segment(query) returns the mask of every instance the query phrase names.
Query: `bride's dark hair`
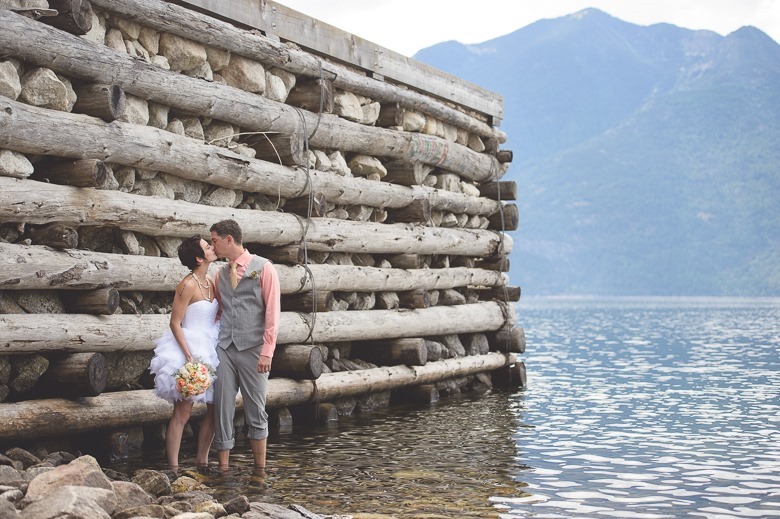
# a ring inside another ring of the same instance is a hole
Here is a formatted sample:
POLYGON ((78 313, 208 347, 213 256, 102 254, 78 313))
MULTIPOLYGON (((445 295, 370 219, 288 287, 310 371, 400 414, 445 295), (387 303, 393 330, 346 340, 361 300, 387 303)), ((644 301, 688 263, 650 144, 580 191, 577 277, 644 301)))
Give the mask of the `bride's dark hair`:
POLYGON ((204 251, 200 243, 202 238, 198 235, 194 235, 184 240, 179 246, 177 250, 179 258, 182 264, 192 270, 196 269, 198 266, 197 258, 205 259, 204 251))

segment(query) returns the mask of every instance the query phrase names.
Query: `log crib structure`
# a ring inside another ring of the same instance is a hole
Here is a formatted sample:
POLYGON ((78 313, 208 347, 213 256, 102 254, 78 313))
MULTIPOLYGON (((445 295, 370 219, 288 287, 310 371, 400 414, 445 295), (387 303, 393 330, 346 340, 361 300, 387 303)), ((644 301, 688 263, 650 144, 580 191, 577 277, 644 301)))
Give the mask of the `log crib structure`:
POLYGON ((130 430, 151 432, 169 419, 171 407, 154 396, 148 369, 154 342, 167 328, 174 287, 188 271, 177 260, 176 247, 191 234, 207 235, 211 223, 233 217, 242 227, 247 248, 274 261, 281 277, 282 314, 267 403, 276 426, 386 405, 390 399, 434 401, 439 396, 482 385, 525 385, 523 328, 516 326, 513 305, 521 290, 508 284, 508 256, 517 219, 515 183, 500 181, 513 156, 499 147, 507 138, 497 127, 504 114, 501 97, 271 2, 244 0, 231 2, 142 0, 0 0, 0 444, 130 430))

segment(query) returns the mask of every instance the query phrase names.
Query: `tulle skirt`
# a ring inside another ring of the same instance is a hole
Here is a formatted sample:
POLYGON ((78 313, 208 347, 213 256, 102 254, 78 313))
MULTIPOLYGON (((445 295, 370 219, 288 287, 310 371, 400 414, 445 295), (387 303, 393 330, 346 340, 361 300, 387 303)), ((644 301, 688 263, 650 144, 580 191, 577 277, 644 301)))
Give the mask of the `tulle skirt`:
MULTIPOLYGON (((150 364, 150 372, 155 375, 155 386, 154 391, 157 396, 171 403, 182 400, 211 403, 213 402, 213 385, 202 394, 190 397, 185 399, 177 389, 174 378, 176 373, 185 363, 185 357, 172 333, 169 329, 163 336, 155 341, 156 347, 154 351, 155 354, 150 364)), ((219 362, 216 351, 219 328, 219 323, 210 326, 200 327, 195 330, 183 328, 184 335, 189 349, 194 358, 211 366, 215 372, 219 362)))

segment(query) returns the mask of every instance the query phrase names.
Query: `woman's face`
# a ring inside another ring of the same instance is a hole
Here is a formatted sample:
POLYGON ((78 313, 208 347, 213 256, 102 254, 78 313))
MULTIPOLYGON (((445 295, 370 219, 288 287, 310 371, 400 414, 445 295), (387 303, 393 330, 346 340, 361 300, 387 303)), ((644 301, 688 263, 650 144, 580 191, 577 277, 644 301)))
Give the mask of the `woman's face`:
POLYGON ((208 263, 215 261, 217 258, 217 256, 212 245, 205 240, 201 238, 200 244, 202 249, 203 249, 205 261, 208 263))

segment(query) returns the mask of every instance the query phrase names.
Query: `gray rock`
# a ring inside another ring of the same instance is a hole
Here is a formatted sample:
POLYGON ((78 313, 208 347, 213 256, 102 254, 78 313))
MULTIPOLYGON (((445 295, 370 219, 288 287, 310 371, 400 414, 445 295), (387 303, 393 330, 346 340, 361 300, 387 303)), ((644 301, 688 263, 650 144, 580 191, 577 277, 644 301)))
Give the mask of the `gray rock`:
POLYGON ((475 333, 473 334, 464 334, 462 341, 464 347, 467 355, 481 355, 489 353, 489 343, 486 335, 481 333, 475 333))
POLYGON ((45 499, 40 499, 26 506, 19 515, 19 519, 55 519, 62 518, 95 519, 110 519, 110 514, 116 506, 116 498, 113 491, 100 488, 67 485, 56 489, 47 495, 45 499))
MULTIPOLYGON (((23 503, 31 503, 49 495, 58 489, 66 486, 89 487, 110 491, 113 497, 113 491, 110 481, 99 468, 89 464, 76 462, 75 460, 67 465, 62 465, 37 476, 30 482, 23 503)), ((115 506, 117 500, 113 498, 115 506)))
POLYGON ((12 519, 18 517, 18 512, 13 504, 10 500, 1 498, 3 497, 0 494, 0 518, 5 519, 12 519))
POLYGON ((56 451, 58 452, 53 452, 46 455, 43 461, 48 463, 55 467, 61 465, 69 463, 75 459, 73 455, 68 452, 64 451, 56 451))
POLYGON ((151 63, 162 68, 166 70, 170 70, 171 68, 167 58, 161 55, 156 55, 151 58, 151 63))
MULTIPOLYGON (((11 369, 10 358, 7 356, 0 356, 0 384, 7 384, 10 380, 11 373, 11 369)), ((0 456, 0 464, 7 464, 3 462, 4 456, 0 456)))
POLYGON ((458 336, 458 335, 453 334, 451 335, 445 335, 440 338, 442 342, 450 353, 449 358, 452 358, 465 356, 466 352, 458 336))
POLYGON ((65 308, 59 295, 56 291, 36 290, 22 292, 17 299, 17 304, 23 308, 27 313, 65 313, 65 308))
POLYGON ((148 102, 149 116, 148 125, 161 129, 165 129, 168 124, 168 117, 170 108, 168 106, 153 102, 148 102))
POLYGON ((8 397, 10 393, 10 389, 7 385, 1 384, 0 385, 0 402, 3 402, 8 397))
POLYGON ((361 106, 362 116, 359 122, 366 125, 374 125, 379 117, 381 106, 379 102, 373 102, 361 106))
POLYGON ((474 134, 469 134, 467 146, 471 149, 479 153, 483 152, 486 148, 484 143, 478 135, 474 134))
POLYGON ((425 116, 417 112, 406 109, 403 114, 403 122, 402 126, 404 131, 411 132, 418 132, 422 130, 425 125, 425 116))
POLYGON ((117 510, 113 515, 113 519, 127 519, 139 517, 146 517, 159 519, 163 519, 166 517, 165 513, 165 509, 162 505, 154 504, 146 504, 137 506, 122 508, 118 505, 117 510))
POLYGON ((142 469, 142 470, 137 471, 132 480, 135 483, 148 493, 157 497, 165 495, 171 495, 171 485, 167 476, 161 472, 158 471, 142 469))
POLYGON ((2 61, 0 64, 0 95, 15 100, 18 98, 21 92, 22 88, 18 72, 15 66, 9 61, 2 61))
POLYGON ((145 235, 137 234, 136 236, 144 250, 144 255, 153 257, 157 257, 161 256, 161 252, 155 241, 151 238, 145 235))
POLYGON ((206 513, 213 517, 217 518, 224 517, 227 513, 225 508, 221 503, 211 501, 207 501, 200 504, 194 509, 193 513, 206 513))
POLYGON ((135 40, 139 38, 141 30, 141 26, 136 22, 113 15, 111 19, 112 25, 119 30, 124 38, 130 40, 135 40))
POLYGON ((125 53, 128 51, 125 45, 123 37, 120 30, 113 28, 108 29, 105 35, 105 45, 117 51, 125 53))
POLYGON ((376 295, 376 301, 375 306, 379 309, 395 309, 399 308, 400 304, 399 298, 396 292, 378 292, 376 295))
POLYGON ((225 50, 213 47, 208 47, 207 45, 206 50, 207 61, 211 67, 212 71, 216 72, 221 70, 229 64, 231 57, 230 51, 225 50))
POLYGON ((239 55, 232 55, 227 66, 220 70, 220 74, 227 84, 248 92, 261 93, 265 91, 266 85, 265 70, 263 66, 259 63, 239 55))
POLYGON ((155 178, 154 179, 144 180, 136 180, 133 188, 132 193, 147 196, 153 196, 171 199, 175 199, 175 194, 171 188, 164 182, 161 179, 155 178))
POLYGON ((152 56, 153 56, 159 53, 159 43, 160 35, 158 31, 148 27, 141 27, 139 31, 138 41, 147 51, 152 56))
MULTIPOLYGON (((11 489, 0 492, 0 501, 8 501, 12 503, 16 503, 21 501, 24 497, 24 493, 19 489, 11 489)), ((0 517, 3 517, 2 512, 0 512, 0 517)))
POLYGON ((21 79, 21 92, 19 98, 23 101, 29 104, 45 108, 63 111, 67 108, 68 104, 67 89, 52 70, 45 68, 35 68, 26 73, 21 79))
POLYGON ((65 110, 71 112, 74 105, 77 99, 77 96, 74 89, 73 89, 71 81, 67 78, 61 75, 57 75, 58 79, 62 82, 66 89, 66 93, 67 103, 65 110))
POLYGON ((427 352, 427 362, 434 362, 440 360, 442 357, 442 352, 445 348, 442 344, 434 341, 426 340, 425 344, 427 352))
POLYGON ((115 178, 118 184, 118 190, 125 192, 131 192, 135 184, 136 172, 134 168, 126 166, 114 166, 112 169, 115 178))
POLYGON ((269 72, 273 75, 279 78, 283 82, 285 90, 289 93, 295 85, 297 80, 296 75, 292 73, 283 69, 277 68, 272 68, 269 72))
POLYGON ((116 239, 124 254, 135 255, 141 255, 141 248, 134 232, 121 230, 118 229, 116 233, 116 239))
POLYGON ((270 517, 276 519, 301 519, 301 515, 294 511, 279 505, 269 503, 255 502, 250 503, 250 510, 246 512, 242 515, 242 519, 266 519, 270 517))
MULTIPOLYGON (((136 351, 132 352, 108 352, 104 353, 108 369, 108 377, 106 389, 119 389, 137 381, 144 373, 147 369, 153 355, 152 351, 136 351)), ((150 491, 145 486, 145 490, 150 491)))
POLYGON ((333 113, 351 121, 360 122, 363 118, 363 111, 358 97, 351 92, 339 92, 334 95, 334 109, 333 113))
POLYGON ((250 509, 250 503, 247 497, 243 495, 240 495, 235 498, 224 504, 224 508, 227 514, 231 515, 236 514, 240 515, 246 512, 250 509))
POLYGON ((28 481, 30 481, 36 477, 42 474, 50 471, 56 468, 52 465, 45 465, 43 464, 38 466, 28 468, 24 474, 28 481))
POLYGON ((189 491, 178 493, 173 496, 175 500, 185 502, 190 504, 193 508, 193 510, 202 503, 207 502, 213 501, 213 497, 203 491, 197 490, 189 491))
POLYGON ((199 118, 195 117, 188 117, 186 118, 181 118, 184 130, 184 135, 191 138, 203 141, 205 138, 204 134, 203 127, 199 118))
POLYGON ((37 464, 42 463, 40 459, 28 451, 17 447, 15 447, 6 451, 5 455, 9 458, 13 460, 22 462, 25 469, 37 464))
POLYGON ((183 71, 182 73, 188 76, 207 80, 208 81, 213 81, 213 73, 208 62, 204 62, 195 68, 183 71))
POLYGON ((80 36, 84 39, 103 46, 105 43, 107 27, 106 26, 105 17, 93 9, 92 12, 92 21, 90 30, 86 35, 80 36))
POLYGON ((11 360, 12 373, 11 371, 11 379, 9 386, 14 392, 21 393, 29 391, 35 384, 43 373, 48 369, 49 363, 48 359, 36 354, 31 355, 15 357, 11 360))
POLYGON ((119 121, 142 125, 147 125, 150 119, 150 115, 148 103, 146 100, 139 97, 128 94, 126 94, 126 107, 124 112, 118 119, 119 121))
MULTIPOLYGON (((235 207, 237 199, 236 192, 233 190, 221 187, 220 186, 202 197, 201 202, 206 205, 218 207, 235 207)), ((240 204, 241 199, 237 200, 240 204)))
POLYGON ((329 170, 333 172, 342 176, 352 176, 352 173, 343 155, 340 151, 335 151, 328 155, 331 162, 331 166, 329 170))
POLYGON ((174 237, 162 236, 157 236, 152 238, 157 244, 160 249, 162 255, 172 258, 178 258, 178 246, 182 243, 182 239, 174 237))
POLYGON ((230 123, 222 122, 224 121, 213 120, 211 123, 203 128, 204 138, 208 143, 217 146, 227 147, 234 137, 237 132, 230 123))
POLYGON ((84 249, 99 252, 112 252, 114 247, 114 230, 108 227, 88 226, 79 229, 79 249, 84 249))
POLYGON ((16 469, 9 465, 0 465, 0 485, 6 485, 14 487, 17 487, 19 483, 25 479, 21 473, 16 469))
POLYGON ((289 90, 287 90, 283 80, 269 71, 267 71, 265 77, 266 86, 265 87, 265 96, 273 101, 284 102, 289 94, 289 90))
POLYGON ((308 510, 302 506, 295 504, 291 504, 288 508, 296 512, 301 515, 305 519, 324 519, 323 517, 308 510))
POLYGON ((215 517, 209 513, 205 512, 185 512, 175 516, 176 519, 212 519, 215 517))
POLYGON ((207 57, 205 46, 201 44, 173 34, 168 33, 164 33, 160 35, 159 44, 159 53, 166 57, 170 66, 171 70, 179 71, 188 70, 198 67, 205 62, 207 57))

